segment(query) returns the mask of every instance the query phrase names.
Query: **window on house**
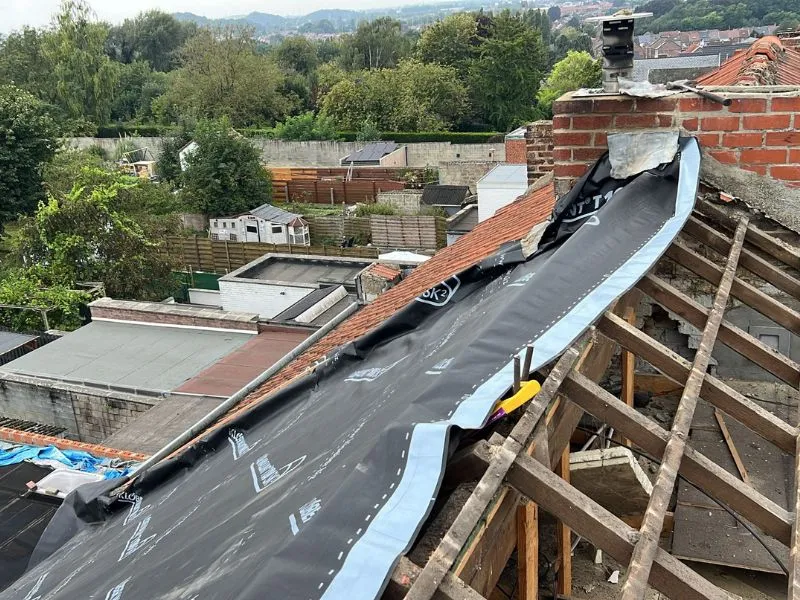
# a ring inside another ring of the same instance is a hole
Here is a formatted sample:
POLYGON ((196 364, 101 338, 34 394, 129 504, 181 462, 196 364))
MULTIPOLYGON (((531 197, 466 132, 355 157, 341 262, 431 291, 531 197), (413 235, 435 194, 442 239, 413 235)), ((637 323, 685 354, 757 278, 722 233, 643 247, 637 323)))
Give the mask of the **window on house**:
POLYGON ((238 241, 238 237, 237 234, 233 233, 231 233, 229 237, 230 241, 238 241))
POLYGON ((214 220, 213 225, 215 227, 219 227, 219 222, 218 220, 214 220))
POLYGON ((283 231, 283 227, 280 225, 272 225, 271 230, 273 234, 281 234, 283 231))
POLYGON ((219 235, 216 233, 212 233, 211 235, 211 239, 217 241, 215 240, 219 240, 219 235))
POLYGON ((256 225, 247 225, 246 228, 247 232, 256 234, 258 233, 258 229, 256 225))

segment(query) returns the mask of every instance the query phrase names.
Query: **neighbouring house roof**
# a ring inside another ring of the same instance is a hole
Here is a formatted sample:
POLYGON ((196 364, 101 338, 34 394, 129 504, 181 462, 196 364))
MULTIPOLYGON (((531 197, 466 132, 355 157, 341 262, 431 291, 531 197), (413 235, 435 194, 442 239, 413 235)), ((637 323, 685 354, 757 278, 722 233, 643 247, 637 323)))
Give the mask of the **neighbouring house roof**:
POLYGON ((161 392, 175 389, 204 369, 251 340, 254 335, 223 330, 197 329, 150 325, 130 322, 93 321, 87 325, 2 366, 3 371, 77 384, 115 386, 122 391, 124 387, 133 392, 161 392))
POLYGON ((299 256, 295 255, 273 254, 268 254, 221 278, 223 281, 237 278, 276 282, 313 285, 339 283, 337 284, 352 284, 359 272, 375 261, 365 260, 308 255, 299 256))
POLYGON ((478 216, 478 208, 477 204, 471 204, 466 207, 448 220, 448 224, 447 231, 455 233, 464 233, 473 230, 479 221, 478 216))
POLYGON ((784 46, 780 39, 774 36, 766 36, 757 40, 746 50, 735 54, 715 71, 698 78, 697 83, 704 86, 761 85, 800 85, 800 50, 784 46))
POLYGON ((505 137, 506 140, 517 139, 525 139, 527 131, 527 126, 522 126, 506 134, 505 137))
POLYGON ((17 333, 4 331, 0 331, 0 356, 29 342, 36 339, 37 336, 17 333))
POLYGON ((632 75, 633 81, 649 81, 650 71, 657 70, 696 69, 713 69, 719 66, 720 59, 718 54, 705 55, 688 54, 673 57, 642 59, 635 60, 632 75))
POLYGON ((430 256, 407 251, 393 251, 391 252, 379 254, 379 261, 386 263, 391 263, 403 265, 417 265, 427 261, 431 258, 430 256))
POLYGON ((515 187, 527 183, 527 164, 499 164, 478 181, 478 185, 483 186, 487 185, 494 187, 515 187))
POLYGON ((375 263, 367 269, 367 273, 374 276, 379 277, 391 282, 398 278, 401 274, 401 271, 391 266, 379 263, 375 263))
POLYGON ((421 203, 431 206, 460 206, 469 194, 469 186, 451 185, 428 185, 423 189, 421 203))
POLYGON ((301 215, 289 212, 269 204, 264 204, 243 214, 249 214, 270 222, 287 225, 291 224, 296 219, 302 219, 301 215))
POLYGON ((350 163, 374 162, 379 161, 385 156, 401 148, 397 143, 390 141, 385 142, 379 142, 369 143, 361 149, 341 159, 343 164, 350 163))

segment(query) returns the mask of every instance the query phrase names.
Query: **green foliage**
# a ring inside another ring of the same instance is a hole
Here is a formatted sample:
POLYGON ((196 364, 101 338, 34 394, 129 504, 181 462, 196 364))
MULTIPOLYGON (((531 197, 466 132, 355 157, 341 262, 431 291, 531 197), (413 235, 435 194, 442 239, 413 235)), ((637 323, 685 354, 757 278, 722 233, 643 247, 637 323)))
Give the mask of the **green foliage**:
POLYGON ((191 137, 188 131, 183 129, 174 136, 164 138, 162 141, 158 160, 156 164, 156 173, 161 180, 176 185, 180 184, 180 179, 182 172, 179 155, 180 150, 191 141, 191 137))
POLYGON ((337 140, 338 136, 331 120, 322 115, 315 116, 313 112, 308 112, 294 117, 289 117, 282 123, 278 123, 275 128, 274 135, 276 139, 299 141, 324 140, 337 140))
POLYGON ((317 67, 319 60, 316 49, 312 43, 304 37, 300 36, 292 36, 284 39, 274 50, 278 64, 282 69, 291 70, 304 75, 308 75, 317 67))
POLYGON ((181 177, 184 186, 182 193, 188 203, 198 211, 211 217, 236 215, 270 201, 271 195, 271 175, 261 164, 259 151, 246 139, 232 131, 228 119, 201 122, 196 129, 194 138, 199 148, 189 156, 187 169, 181 177))
POLYGON ((344 39, 342 52, 340 57, 343 67, 350 70, 375 69, 392 68, 399 64, 402 59, 410 54, 412 44, 410 40, 402 34, 402 26, 400 22, 389 17, 382 17, 377 19, 360 23, 355 33, 344 39))
POLYGON ((736 2, 725 0, 652 0, 635 9, 654 12, 654 19, 648 19, 642 23, 642 29, 656 32, 674 30, 693 30, 713 28, 723 29, 762 25, 777 25, 789 28, 800 23, 800 8, 795 0, 740 0, 736 2))
POLYGON ((570 51, 574 51, 590 53, 592 48, 592 42, 590 36, 583 32, 573 27, 568 26, 561 29, 559 35, 555 38, 554 49, 555 61, 557 62, 563 59, 570 51))
POLYGON ((140 14, 133 19, 126 19, 121 25, 110 28, 105 45, 105 52, 116 61, 127 65, 142 60, 154 71, 166 72, 178 67, 178 51, 188 38, 196 33, 196 25, 189 22, 180 22, 171 15, 157 10, 151 10, 140 14))
POLYGON ((131 204, 133 196, 122 193, 136 188, 137 182, 118 174, 94 172, 83 172, 87 179, 97 178, 89 185, 77 185, 61 199, 52 196, 40 205, 35 215, 22 218, 13 240, 14 255, 19 265, 37 265, 37 276, 45 287, 61 286, 72 289, 78 282, 99 281, 104 283, 108 294, 115 297, 149 300, 159 300, 168 295, 172 285, 170 267, 159 255, 157 242, 153 241, 153 236, 135 213, 124 211, 131 204), (110 184, 95 180, 103 178, 114 181, 110 184))
POLYGON ((104 159, 93 152, 88 150, 62 149, 44 166, 43 177, 44 188, 47 194, 56 198, 61 198, 68 194, 74 186, 77 176, 86 168, 95 169, 104 167, 104 159))
POLYGON ((366 118, 363 122, 358 132, 357 132, 355 140, 358 142, 364 142, 377 141, 381 139, 381 133, 375 121, 370 118, 366 118))
POLYGON ((54 154, 56 145, 55 140, 56 128, 44 105, 31 94, 13 86, 0 84, 0 233, 4 223, 12 219, 19 213, 33 212, 39 200, 43 198, 42 177, 42 167, 54 154))
POLYGON ((561 9, 559 5, 555 5, 548 8, 547 13, 549 19, 552 22, 559 20, 561 17, 561 9))
POLYGON ((477 35, 477 22, 475 16, 469 13, 456 13, 427 27, 422 33, 416 49, 417 56, 424 62, 453 67, 463 80, 467 77, 470 62, 474 57, 480 41, 477 35))
POLYGON ((111 110, 111 118, 116 121, 130 121, 135 119, 148 120, 153 120, 152 101, 163 93, 167 90, 167 78, 165 74, 152 71, 148 63, 142 60, 138 60, 128 64, 120 65, 117 88, 111 110))
POLYGON ((355 216, 360 217, 366 217, 372 215, 385 215, 389 216, 398 214, 394 206, 383 203, 376 203, 372 204, 361 204, 357 205, 355 216))
POLYGON ((531 118, 540 80, 546 71, 547 53, 539 33, 527 25, 522 18, 505 11, 493 19, 489 29, 489 37, 480 47, 478 58, 471 64, 470 77, 473 102, 483 118, 496 129, 505 130, 531 118))
POLYGON ((465 113, 468 105, 466 88, 459 80, 455 69, 435 64, 426 64, 412 59, 401 62, 397 69, 379 69, 361 72, 357 78, 342 80, 332 88, 323 101, 323 113, 331 118, 338 128, 348 130, 360 130, 365 121, 372 120, 380 130, 434 131, 450 129, 465 113))
MULTIPOLYGON (((12 269, 0 281, 0 304, 47 309, 48 327, 63 330, 73 330, 81 325, 80 306, 92 300, 87 292, 71 289, 67 286, 58 284, 50 285, 46 279, 46 274, 42 268, 12 269)), ((26 332, 43 330, 45 325, 41 313, 36 311, 13 309, 0 309, 0 321, 4 326, 16 331, 26 332)))
POLYGON ((49 60, 44 56, 43 43, 46 33, 35 29, 27 27, 18 32, 13 32, 0 41, 0 81, 11 83, 18 87, 27 91, 40 98, 48 98, 47 85, 51 75, 49 60))
MULTIPOLYGON (((379 133, 379 139, 390 140, 399 143, 448 142, 455 144, 480 144, 503 140, 504 134, 496 132, 463 132, 441 131, 400 132, 384 131, 379 133)), ((359 141, 360 131, 341 131, 337 134, 345 141, 359 141)))
POLYGON ((258 54, 256 50, 256 41, 249 30, 227 28, 220 31, 201 30, 185 44, 181 52, 182 67, 175 72, 173 81, 168 93, 155 101, 154 109, 165 115, 181 115, 185 117, 214 119, 226 116, 234 126, 269 124, 284 118, 290 105, 289 101, 279 93, 285 78, 272 58, 258 54))
POLYGON ((565 58, 556 64, 539 91, 538 95, 539 107, 546 114, 552 115, 552 105, 554 101, 567 92, 583 88, 595 88, 600 86, 602 82, 602 68, 600 59, 594 60, 589 53, 569 50, 565 58))
POLYGON ((43 53, 52 71, 48 85, 51 101, 62 109, 67 117, 76 121, 76 125, 87 120, 97 124, 104 124, 110 117, 114 91, 119 75, 118 65, 112 62, 104 52, 104 45, 107 34, 106 25, 91 20, 92 12, 87 0, 62 0, 60 11, 55 18, 55 28, 43 39, 43 53))

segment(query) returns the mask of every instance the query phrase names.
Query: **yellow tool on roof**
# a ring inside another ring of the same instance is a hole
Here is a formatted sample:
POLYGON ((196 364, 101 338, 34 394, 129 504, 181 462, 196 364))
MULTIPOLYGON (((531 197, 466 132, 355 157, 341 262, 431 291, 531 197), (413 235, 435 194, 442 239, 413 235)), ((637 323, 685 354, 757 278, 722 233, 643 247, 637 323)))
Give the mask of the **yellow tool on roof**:
POLYGON ((491 423, 511 413, 531 400, 540 392, 541 388, 540 384, 536 380, 520 383, 520 390, 511 397, 496 403, 487 424, 491 423))

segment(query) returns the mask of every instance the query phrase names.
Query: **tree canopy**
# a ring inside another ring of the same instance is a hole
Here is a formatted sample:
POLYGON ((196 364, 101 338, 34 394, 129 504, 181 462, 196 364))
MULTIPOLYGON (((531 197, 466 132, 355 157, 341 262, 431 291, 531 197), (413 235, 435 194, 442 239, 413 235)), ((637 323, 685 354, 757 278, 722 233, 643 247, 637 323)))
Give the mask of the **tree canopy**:
POLYGON ((233 131, 229 119, 199 122, 194 134, 194 140, 199 147, 188 157, 188 167, 180 179, 183 185, 182 194, 186 201, 198 211, 210 217, 235 215, 270 201, 272 188, 270 174, 261 164, 260 154, 250 141, 233 131))
POLYGON ((583 88, 595 88, 600 87, 602 80, 602 69, 600 60, 593 59, 588 52, 569 50, 566 56, 556 64, 539 91, 538 96, 540 110, 548 116, 552 116, 552 105, 554 101, 567 92, 583 88))
POLYGON ((1 85, 0 90, 0 175, 0 233, 3 229, 3 224, 21 214, 32 212, 43 197, 42 172, 45 164, 53 156, 56 146, 55 140, 56 126, 45 105, 31 94, 11 85, 1 85))

